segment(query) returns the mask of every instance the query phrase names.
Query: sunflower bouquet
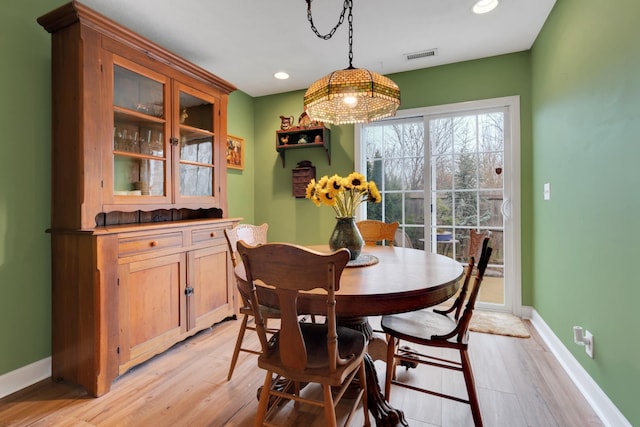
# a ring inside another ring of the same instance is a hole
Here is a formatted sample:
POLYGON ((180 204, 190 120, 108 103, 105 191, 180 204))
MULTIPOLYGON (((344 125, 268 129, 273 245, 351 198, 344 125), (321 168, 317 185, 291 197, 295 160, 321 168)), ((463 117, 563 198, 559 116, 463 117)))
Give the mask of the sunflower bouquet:
POLYGON ((375 182, 371 181, 367 182, 362 174, 354 172, 345 177, 334 175, 330 177, 324 176, 317 181, 313 178, 306 188, 306 198, 310 199, 316 206, 327 205, 333 208, 337 217, 354 217, 357 207, 364 202, 371 202, 380 203, 381 196, 375 182))

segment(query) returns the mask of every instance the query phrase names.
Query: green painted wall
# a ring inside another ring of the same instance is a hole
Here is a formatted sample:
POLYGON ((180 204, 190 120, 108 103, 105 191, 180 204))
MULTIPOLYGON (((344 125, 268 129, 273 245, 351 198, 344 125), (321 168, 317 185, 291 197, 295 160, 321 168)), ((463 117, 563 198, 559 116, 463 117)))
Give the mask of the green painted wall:
POLYGON ((0 127, 2 134, 0 161, 0 375, 51 355, 50 328, 50 237, 45 231, 50 226, 50 152, 51 148, 50 47, 50 35, 36 23, 36 17, 62 4, 56 0, 32 0, 3 6, 0 15, 0 78, 2 85, 0 92, 0 127))
POLYGON ((269 222, 269 239, 273 241, 284 241, 302 244, 313 244, 326 243, 334 223, 333 211, 328 208, 323 209, 315 207, 309 200, 303 198, 297 199, 292 196, 292 169, 302 160, 310 160, 316 167, 317 177, 334 173, 345 174, 353 170, 353 126, 331 127, 331 144, 332 162, 329 166, 324 150, 317 148, 290 150, 286 153, 285 168, 275 148, 276 140, 276 132, 280 127, 280 115, 293 116, 296 120, 303 111, 302 97, 305 91, 297 91, 256 99, 255 143, 256 155, 255 208, 256 222, 269 222))
POLYGON ((533 305, 551 328, 633 425, 640 425, 640 410, 634 390, 640 381, 640 344, 635 336, 637 302, 640 298, 636 268, 640 228, 635 224, 640 208, 640 170, 640 50, 637 45, 640 35, 637 19, 640 15, 640 3, 635 0, 604 2, 592 0, 559 0, 532 50, 533 125, 533 232, 532 239, 533 305), (595 359, 588 358, 583 349, 572 343, 572 325, 582 325, 595 335, 595 359), (551 201, 541 200, 544 182, 551 182, 551 201))
POLYGON ((238 90, 231 93, 229 97, 228 109, 227 132, 232 135, 243 138, 245 143, 245 152, 244 159, 245 165, 243 170, 228 169, 227 176, 228 200, 228 216, 243 218, 242 222, 255 223, 254 208, 255 193, 253 184, 255 180, 255 143, 253 121, 254 123, 254 99, 242 91, 238 90))

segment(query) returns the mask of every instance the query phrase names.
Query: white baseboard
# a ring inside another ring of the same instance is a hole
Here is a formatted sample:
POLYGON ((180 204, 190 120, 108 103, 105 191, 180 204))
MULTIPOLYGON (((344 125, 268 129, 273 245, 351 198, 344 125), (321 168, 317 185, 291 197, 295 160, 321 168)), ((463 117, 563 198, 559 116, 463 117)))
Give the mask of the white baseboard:
POLYGON ((0 398, 4 397, 15 392, 38 382, 51 376, 51 356, 2 375, 0 375, 0 398))
POLYGON ((532 324, 575 384, 579 390, 606 426, 615 427, 632 427, 630 423, 580 364, 548 326, 534 308, 530 319, 532 324))

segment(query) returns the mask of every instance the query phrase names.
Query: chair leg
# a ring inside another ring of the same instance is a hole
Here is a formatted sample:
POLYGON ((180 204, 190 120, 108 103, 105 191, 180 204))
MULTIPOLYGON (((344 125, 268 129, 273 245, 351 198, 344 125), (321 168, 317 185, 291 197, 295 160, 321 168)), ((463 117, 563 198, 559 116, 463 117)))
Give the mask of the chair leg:
POLYGON ((363 391, 362 400, 361 400, 364 413, 364 427, 370 427, 370 422, 368 410, 368 387, 366 377, 366 370, 364 360, 363 360, 359 369, 359 374, 358 372, 360 385, 363 391))
POLYGON ((237 339, 230 365, 228 374, 227 381, 230 381, 232 377, 237 361, 241 347, 243 342, 244 336, 246 329, 249 315, 245 314, 244 313, 237 339))
POLYGON ((482 427, 483 425, 480 408, 475 386, 475 382, 467 350, 460 351, 460 356, 462 365, 462 369, 466 386, 470 404, 475 427, 482 427))
POLYGON ((387 350, 386 365, 385 390, 385 398, 389 403, 390 395, 391 383, 393 378, 395 378, 395 351, 397 343, 396 338, 392 336, 388 336, 387 350))
POLYGON ((264 424, 264 420, 268 409, 270 397, 270 392, 272 384, 272 372, 267 370, 264 383, 261 392, 258 407, 254 424, 254 427, 262 427, 264 424))
MULTIPOLYGON (((294 394, 299 397, 300 395, 300 391, 301 389, 300 384, 299 382, 295 382, 294 385, 294 394)), ((298 400, 294 400, 294 408, 298 408, 300 406, 300 402, 298 400)))
POLYGON ((335 413, 335 409, 332 395, 331 386, 327 384, 323 384, 324 398, 324 408, 326 427, 336 427, 337 425, 336 417, 335 413))

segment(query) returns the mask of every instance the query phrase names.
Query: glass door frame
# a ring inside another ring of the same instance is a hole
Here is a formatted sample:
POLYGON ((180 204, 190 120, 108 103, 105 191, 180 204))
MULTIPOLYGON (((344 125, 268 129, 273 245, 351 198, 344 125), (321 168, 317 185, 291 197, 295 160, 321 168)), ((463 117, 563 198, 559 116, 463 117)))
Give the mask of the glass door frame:
MULTIPOLYGON (((500 108, 506 108, 505 115, 505 128, 508 127, 510 138, 505 137, 503 175, 504 173, 504 200, 502 211, 504 227, 505 275, 504 279, 505 287, 505 301, 503 305, 477 303, 477 307, 500 311, 507 311, 518 315, 522 315, 521 246, 521 214, 520 129, 520 96, 515 96, 505 97, 410 109, 398 111, 395 117, 389 120, 413 117, 423 117, 425 121, 425 129, 427 129, 428 116, 456 115, 460 113, 500 108)), ((354 155, 356 170, 366 171, 366 161, 361 145, 361 134, 363 125, 357 124, 354 128, 354 155)), ((430 212, 431 175, 425 177, 425 212, 430 212)), ((358 213, 358 219, 364 219, 366 209, 360 209, 358 213)), ((430 154, 425 148, 425 162, 429 162, 430 154)), ((425 228, 430 228, 431 221, 427 224, 425 220, 425 228)))
MULTIPOLYGON (((167 142, 167 135, 170 130, 168 117, 169 101, 171 94, 171 83, 170 78, 139 64, 114 53, 108 52, 104 56, 104 63, 107 65, 103 73, 106 83, 105 87, 110 88, 107 92, 110 107, 107 111, 111 130, 115 127, 115 87, 114 78, 116 66, 137 74, 144 78, 162 85, 162 103, 160 116, 155 115, 150 111, 142 111, 131 110, 131 120, 136 121, 135 115, 141 116, 137 119, 141 123, 148 122, 163 129, 160 142, 162 145, 163 171, 162 195, 124 196, 114 194, 115 168, 115 158, 113 141, 117 135, 111 135, 109 144, 103 144, 107 151, 104 158, 110 159, 110 163, 104 166, 114 172, 105 174, 103 186, 103 197, 106 204, 127 205, 154 205, 171 203, 173 196, 170 182, 172 178, 171 171, 172 167, 167 142)), ((140 156, 149 157, 145 155, 140 156)))
POLYGON ((223 143, 220 139, 221 132, 220 113, 220 99, 192 85, 174 81, 172 100, 173 129, 171 134, 175 141, 172 145, 172 151, 173 161, 172 168, 174 175, 173 186, 174 202, 185 206, 192 205, 204 206, 218 203, 221 185, 220 176, 227 168, 221 164, 226 160, 220 157, 219 145, 223 143), (183 113, 180 109, 180 93, 211 103, 211 123, 213 129, 209 130, 198 128, 192 128, 193 131, 201 131, 203 135, 211 139, 211 195, 194 195, 190 196, 181 194, 180 189, 182 159, 180 155, 181 141, 181 128, 189 125, 180 117, 183 113))

